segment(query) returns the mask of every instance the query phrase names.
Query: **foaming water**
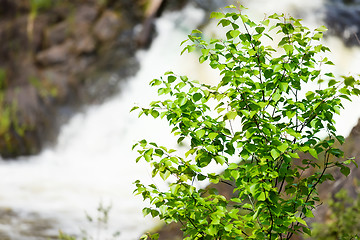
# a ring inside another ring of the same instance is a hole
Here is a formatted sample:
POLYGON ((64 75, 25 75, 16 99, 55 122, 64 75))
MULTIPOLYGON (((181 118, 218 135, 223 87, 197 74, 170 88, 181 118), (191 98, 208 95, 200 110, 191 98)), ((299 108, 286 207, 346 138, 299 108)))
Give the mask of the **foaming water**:
MULTIPOLYGON (((181 12, 167 14, 156 22, 158 34, 149 51, 144 51, 137 53, 141 63, 140 71, 134 77, 123 84, 121 93, 100 106, 94 106, 74 116, 69 123, 62 127, 57 144, 54 148, 47 149, 37 156, 26 158, 12 162, 1 162, 0 169, 1 178, 0 185, 0 206, 8 207, 18 212, 36 212, 43 216, 50 215, 59 220, 59 225, 54 227, 70 233, 79 233, 79 228, 87 229, 90 233, 98 231, 86 223, 85 212, 96 217, 96 212, 99 202, 112 205, 109 222, 109 233, 120 231, 120 239, 128 240, 135 239, 143 232, 154 226, 155 222, 143 217, 141 210, 145 205, 140 197, 134 197, 132 193, 134 189, 133 182, 137 179, 141 179, 146 182, 151 182, 151 174, 147 166, 140 164, 135 164, 136 154, 130 150, 135 141, 145 138, 155 140, 160 143, 169 145, 173 142, 166 123, 145 118, 137 119, 137 113, 129 114, 130 110, 135 103, 146 106, 156 95, 156 91, 147 86, 149 81, 162 75, 165 71, 172 70, 184 75, 194 70, 194 66, 198 65, 191 56, 180 57, 181 48, 179 44, 187 35, 194 28, 203 21, 204 11, 189 6, 181 12), (194 64, 185 64, 188 62, 195 62, 194 64)), ((198 78, 202 74, 195 70, 191 77, 198 78)), ((16 226, 10 231, 17 231, 16 226)), ((28 239, 24 236, 18 239, 28 239)))
MULTIPOLYGON (((188 6, 184 11, 168 14, 157 21, 158 35, 149 50, 137 53, 141 63, 140 72, 123 84, 121 93, 100 106, 94 106, 74 116, 62 129, 55 147, 45 150, 39 155, 17 161, 0 163, 0 206, 11 208, 20 213, 36 212, 42 216, 57 219, 58 225, 53 227, 54 233, 59 228, 71 233, 79 233, 79 228, 83 228, 92 233, 97 231, 92 225, 88 225, 85 218, 85 211, 94 217, 99 202, 112 205, 108 233, 120 231, 120 239, 128 240, 135 239, 144 231, 154 226, 156 222, 142 216, 141 209, 145 204, 140 197, 135 197, 131 194, 134 189, 132 182, 137 179, 150 183, 154 181, 150 178, 151 171, 145 164, 135 164, 136 153, 131 151, 131 146, 138 140, 145 138, 174 148, 176 142, 172 137, 166 122, 147 118, 138 119, 136 113, 128 114, 134 103, 145 105, 156 97, 156 92, 147 85, 149 81, 162 75, 166 71, 171 70, 179 74, 187 75, 192 79, 198 79, 205 82, 216 82, 220 75, 205 65, 199 65, 196 54, 186 54, 180 57, 181 48, 178 44, 203 20, 204 14, 201 10, 188 6)), ((285 12, 305 19, 310 28, 314 28, 322 24, 321 1, 305 1, 281 0, 275 1, 257 0, 243 3, 249 8, 247 13, 261 19, 265 13, 285 12)), ((360 65, 360 53, 358 48, 347 49, 337 38, 327 38, 326 43, 332 50, 332 60, 337 67, 335 71, 340 74, 357 73, 360 65)), ((347 105, 341 116, 336 118, 338 128, 343 135, 347 135, 356 122, 360 114, 356 106, 360 103, 358 99, 347 105)), ((31 239, 20 235, 14 239, 31 239)), ((16 232, 18 226, 14 226, 9 231, 16 232)), ((205 31, 212 32, 210 28, 205 31)))

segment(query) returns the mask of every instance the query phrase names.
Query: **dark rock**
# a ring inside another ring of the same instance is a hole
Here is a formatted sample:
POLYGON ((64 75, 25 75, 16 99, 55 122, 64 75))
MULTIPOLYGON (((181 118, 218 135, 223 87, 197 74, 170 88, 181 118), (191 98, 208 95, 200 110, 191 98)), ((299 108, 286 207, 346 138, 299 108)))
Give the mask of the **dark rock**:
POLYGON ((52 240, 59 239, 57 230, 52 229, 59 224, 55 219, 47 217, 42 216, 34 212, 22 212, 16 211, 12 209, 2 207, 0 210, 0 224, 3 226, 0 230, 0 240, 28 239, 47 240, 52 240))
MULTIPOLYGON (((53 139, 58 129, 57 124, 59 118, 63 124, 65 118, 56 116, 57 109, 75 109, 80 103, 98 102, 102 101, 117 91, 117 83, 134 72, 138 65, 135 56, 136 47, 133 37, 133 27, 143 20, 142 0, 107 1, 102 3, 96 0, 61 1, 45 10, 38 10, 36 17, 30 17, 30 2, 21 0, 0 0, 0 37, 0 65, 1 71, 6 73, 4 93, 7 97, 7 102, 2 104, 19 103, 17 109, 13 110, 5 135, 0 132, 0 154, 4 158, 37 153, 47 140, 53 139), (113 70, 118 77, 112 77, 113 70), (3 6, 9 7, 4 11, 3 6), (7 10, 14 14, 7 14, 7 10)), ((68 118, 73 110, 66 110, 66 115, 68 118)))
POLYGON ((158 15, 159 16, 163 8, 162 8, 166 1, 162 0, 151 0, 148 7, 146 10, 145 14, 146 18, 143 24, 142 23, 142 27, 137 36, 136 39, 137 46, 141 48, 148 48, 153 37, 153 33, 155 29, 154 22, 154 21, 158 15))
POLYGON ((95 51, 96 47, 96 42, 93 37, 89 36, 87 36, 83 38, 76 42, 75 48, 75 52, 79 54, 86 53, 91 53, 95 51))
POLYGON ((325 6, 325 19, 326 25, 329 29, 328 35, 329 34, 338 36, 343 39, 344 43, 349 46, 353 45, 360 46, 360 1, 358 0, 347 1, 335 0, 328 0, 325 6))
POLYGON ((67 99, 71 93, 71 90, 69 86, 71 85, 70 76, 60 71, 55 70, 50 68, 43 71, 40 75, 43 80, 42 86, 46 86, 47 92, 46 94, 49 95, 54 98, 56 97, 56 101, 60 103, 64 103, 67 99))
POLYGON ((29 10, 30 8, 30 1, 24 0, 0 0, 0 15, 11 16, 14 14, 21 12, 25 12, 29 10))
POLYGON ((94 4, 90 5, 88 4, 84 4, 86 5, 81 5, 80 7, 76 9, 75 16, 75 24, 86 22, 90 23, 94 21, 97 17, 99 12, 99 10, 98 6, 94 4))
POLYGON ((36 57, 37 62, 44 66, 50 66, 56 64, 65 63, 68 59, 71 53, 71 52, 74 48, 74 41, 70 39, 69 39, 61 45, 57 45, 50 48, 42 51, 37 54, 36 57))
POLYGON ((30 85, 23 86, 9 89, 6 92, 5 101, 8 105, 13 113, 17 114, 16 121, 11 122, 8 131, 5 135, 5 138, 0 138, 0 149, 3 157, 14 157, 25 154, 36 153, 41 146, 41 140, 39 134, 48 123, 45 117, 44 119, 45 109, 39 98, 37 91, 34 86, 30 85))
POLYGON ((162 227, 160 231, 158 231, 159 235, 159 239, 157 240, 182 240, 183 238, 183 232, 180 230, 182 226, 181 225, 180 223, 172 223, 163 227, 162 227))
POLYGON ((98 40, 103 42, 111 40, 113 40, 116 36, 118 32, 119 28, 120 28, 125 25, 124 24, 122 20, 120 18, 114 11, 108 10, 104 12, 100 18, 96 23, 93 29, 93 32, 95 36, 98 40))
POLYGON ((70 33, 69 32, 69 23, 66 21, 64 21, 52 26, 46 30, 46 45, 49 46, 57 45, 63 43, 70 33))

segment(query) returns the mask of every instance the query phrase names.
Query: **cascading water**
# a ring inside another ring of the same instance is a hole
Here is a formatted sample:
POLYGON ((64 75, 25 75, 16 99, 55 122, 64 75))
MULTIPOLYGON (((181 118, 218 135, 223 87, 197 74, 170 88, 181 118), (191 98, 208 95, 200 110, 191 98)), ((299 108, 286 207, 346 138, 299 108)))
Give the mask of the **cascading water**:
MULTIPOLYGON (((132 143, 143 138, 150 139, 170 147, 175 144, 164 122, 147 119, 137 119, 136 114, 128 114, 134 103, 145 104, 153 99, 157 93, 146 84, 152 79, 160 76, 166 71, 171 70, 179 74, 187 74, 189 78, 212 82, 218 78, 218 73, 198 63, 195 55, 185 55, 180 57, 181 48, 178 44, 204 19, 204 11, 188 6, 181 12, 166 14, 156 22, 158 34, 149 51, 137 53, 141 63, 140 71, 134 77, 123 83, 122 92, 102 105, 90 107, 84 112, 76 115, 62 128, 56 146, 45 150, 39 155, 10 162, 0 162, 0 207, 12 209, 18 220, 12 219, 5 223, 0 222, 0 233, 3 229, 10 239, 25 240, 42 238, 30 236, 29 229, 33 224, 20 219, 31 219, 35 222, 42 220, 51 225, 46 228, 46 236, 56 235, 58 229, 71 233, 79 233, 81 227, 99 239, 105 239, 106 233, 120 232, 118 239, 135 239, 144 231, 154 226, 155 221, 142 217, 141 209, 145 205, 140 198, 132 195, 133 187, 132 182, 136 179, 142 179, 146 182, 151 182, 150 171, 145 165, 135 164, 136 153, 131 152, 132 143), (105 234, 100 232, 92 225, 86 223, 85 212, 94 216, 99 202, 112 205, 108 229, 105 234)), ((251 11, 246 13, 262 18, 263 12, 271 13, 275 11, 290 13, 307 19, 306 24, 315 27, 321 24, 320 17, 314 17, 314 9, 321 8, 320 1, 293 1, 286 0, 272 1, 261 0, 244 3, 251 11), (303 11, 306 5, 307 12, 303 11)), ((346 74, 357 70, 360 63, 359 48, 345 48, 337 38, 328 38, 327 43, 333 51, 333 59, 338 71, 346 74)), ((355 124, 360 114, 355 112, 357 101, 346 105, 346 110, 336 119, 340 133, 346 136, 355 124)))
MULTIPOLYGON (((154 94, 148 89, 148 81, 171 69, 180 72, 196 71, 185 61, 196 62, 192 59, 178 57, 181 50, 179 42, 186 38, 187 34, 204 20, 204 11, 189 7, 180 12, 167 14, 157 22, 158 35, 150 50, 146 52, 139 52, 138 57, 141 62, 141 70, 134 77, 123 84, 121 93, 100 106, 89 107, 85 112, 75 115, 61 130, 56 146, 45 150, 37 156, 10 162, 1 162, 0 169, 1 178, 0 185, 0 206, 10 208, 21 215, 36 212, 41 219, 50 217, 58 220, 59 225, 56 225, 52 234, 56 235, 57 229, 61 228, 64 232, 78 233, 80 228, 86 228, 90 233, 98 231, 86 226, 85 211, 94 216, 94 212, 101 201, 106 205, 111 203, 112 209, 110 213, 109 232, 120 231, 119 239, 136 239, 140 233, 154 226, 154 222, 143 218, 141 211, 143 204, 140 197, 135 198, 132 194, 134 188, 132 184, 136 179, 150 179, 150 173, 145 167, 134 163, 135 153, 131 152, 131 146, 138 140, 155 136, 163 143, 169 142, 169 135, 159 121, 153 122, 149 119, 137 119, 137 114, 129 114, 131 107, 136 103, 144 103, 150 101, 154 94)), ((13 226, 7 226, 11 239, 29 239, 23 233, 23 228, 15 223, 13 226)))

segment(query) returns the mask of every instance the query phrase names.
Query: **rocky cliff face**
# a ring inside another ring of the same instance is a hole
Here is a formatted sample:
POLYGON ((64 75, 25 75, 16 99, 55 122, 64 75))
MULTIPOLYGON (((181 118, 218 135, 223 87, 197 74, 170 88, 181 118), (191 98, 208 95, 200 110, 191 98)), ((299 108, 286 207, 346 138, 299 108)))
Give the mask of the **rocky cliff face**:
POLYGON ((117 82, 135 73, 138 67, 135 53, 137 49, 149 45, 153 33, 152 22, 162 11, 164 7, 174 9, 182 7, 187 1, 139 0, 124 0, 120 1, 110 0, 99 1, 95 0, 53 1, 0 0, 0 57, 0 155, 4 158, 13 158, 17 156, 37 153, 46 142, 56 136, 57 132, 56 126, 62 121, 60 117, 70 113, 73 107, 86 103, 98 103, 117 91, 117 82), (115 74, 117 78, 109 78, 115 74), (57 114, 60 110, 63 114, 57 114))
MULTIPOLYGON (((1 95, 1 109, 4 123, 0 132, 0 153, 4 158, 36 153, 41 147, 45 139, 56 132, 51 130, 56 126, 57 119, 53 117, 58 107, 83 100, 90 101, 97 96, 90 94, 85 87, 95 84, 93 78, 88 78, 107 67, 107 63, 99 64, 99 59, 119 61, 116 67, 120 69, 120 76, 125 77, 132 73, 136 67, 134 56, 137 47, 135 39, 135 26, 144 20, 145 1, 46 1, 52 4, 44 7, 34 5, 32 1, 14 0, 0 0, 0 69, 3 74, 0 80, 2 84, 1 95), (116 56, 112 53, 113 48, 121 49, 121 53, 116 56)), ((104 95, 111 94, 105 91, 104 95)))

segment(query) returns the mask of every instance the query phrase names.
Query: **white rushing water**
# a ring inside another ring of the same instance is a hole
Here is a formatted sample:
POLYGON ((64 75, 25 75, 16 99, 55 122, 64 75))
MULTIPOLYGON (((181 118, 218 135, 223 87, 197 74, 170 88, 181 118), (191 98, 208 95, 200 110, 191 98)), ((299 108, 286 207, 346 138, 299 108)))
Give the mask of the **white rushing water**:
MULTIPOLYGON (((135 197, 131 194, 134 189, 132 182, 136 179, 142 179, 146 182, 151 182, 150 171, 147 166, 135 163, 136 153, 131 151, 131 146, 138 140, 144 138, 156 141, 171 147, 174 143, 165 122, 152 120, 148 118, 137 119, 137 113, 128 113, 134 103, 145 105, 155 97, 156 92, 148 87, 149 81, 160 76, 166 71, 171 70, 180 74, 185 74, 192 78, 211 82, 216 80, 218 74, 204 65, 198 65, 196 56, 187 54, 180 57, 181 48, 178 44, 203 20, 204 12, 189 6, 181 12, 167 14, 157 21, 158 35, 149 50, 137 53, 141 63, 140 72, 123 84, 121 93, 99 106, 89 107, 85 112, 76 114, 61 130, 57 145, 44 151, 39 155, 11 162, 0 162, 0 207, 8 207, 21 214, 35 212, 45 218, 57 219, 59 224, 54 227, 77 234, 82 227, 95 234, 97 230, 86 222, 85 211, 94 216, 99 202, 113 205, 110 214, 109 232, 120 231, 119 239, 127 240, 136 239, 144 231, 154 226, 155 222, 142 216, 141 210, 144 205, 140 197, 135 197)), ((291 13, 305 7, 310 10, 319 6, 320 1, 295 1, 291 0, 275 1, 257 0, 246 3, 250 13, 261 17, 264 11, 269 13, 274 11, 291 13)), ((339 40, 332 38, 327 41, 334 55, 333 61, 338 67, 337 71, 345 74, 358 71, 357 66, 360 66, 360 49, 346 49, 339 40)), ((340 133, 346 135, 356 123, 360 113, 355 105, 360 103, 357 99, 353 104, 345 104, 347 108, 337 120, 340 133)), ((311 27, 321 25, 320 18, 310 14, 305 16, 311 27)), ((17 238, 19 226, 10 227, 10 232, 14 239, 27 239, 26 237, 17 238)), ((0 224, 0 229, 5 227, 0 224)))
MULTIPOLYGON (((149 81, 162 75, 172 69, 180 73, 194 72, 193 77, 197 77, 193 67, 198 64, 187 64, 187 62, 197 62, 193 56, 179 57, 182 48, 178 44, 186 38, 189 32, 204 20, 204 11, 189 6, 182 12, 167 14, 157 21, 158 36, 152 45, 150 50, 138 52, 138 57, 141 63, 140 71, 132 78, 123 84, 121 93, 100 106, 89 107, 84 113, 77 114, 62 128, 56 146, 45 150, 37 156, 26 158, 12 162, 2 162, 0 166, 0 206, 9 207, 20 213, 36 212, 45 217, 50 216, 54 217, 60 221, 59 227, 66 232, 79 232, 79 228, 91 228, 86 224, 85 211, 94 216, 99 202, 103 201, 105 205, 111 203, 110 221, 109 232, 120 231, 120 239, 128 240, 137 238, 140 233, 154 226, 154 222, 143 218, 141 210, 144 205, 140 197, 134 197, 132 193, 134 189, 133 182, 137 179, 143 179, 147 182, 151 181, 149 170, 141 164, 135 164, 136 153, 131 151, 131 147, 136 141, 145 138, 157 140, 165 145, 171 138, 163 122, 153 121, 149 118, 137 119, 137 113, 128 113, 135 103, 146 106, 156 93, 148 85, 149 81)), ((11 231, 16 231, 17 225, 11 231)))

